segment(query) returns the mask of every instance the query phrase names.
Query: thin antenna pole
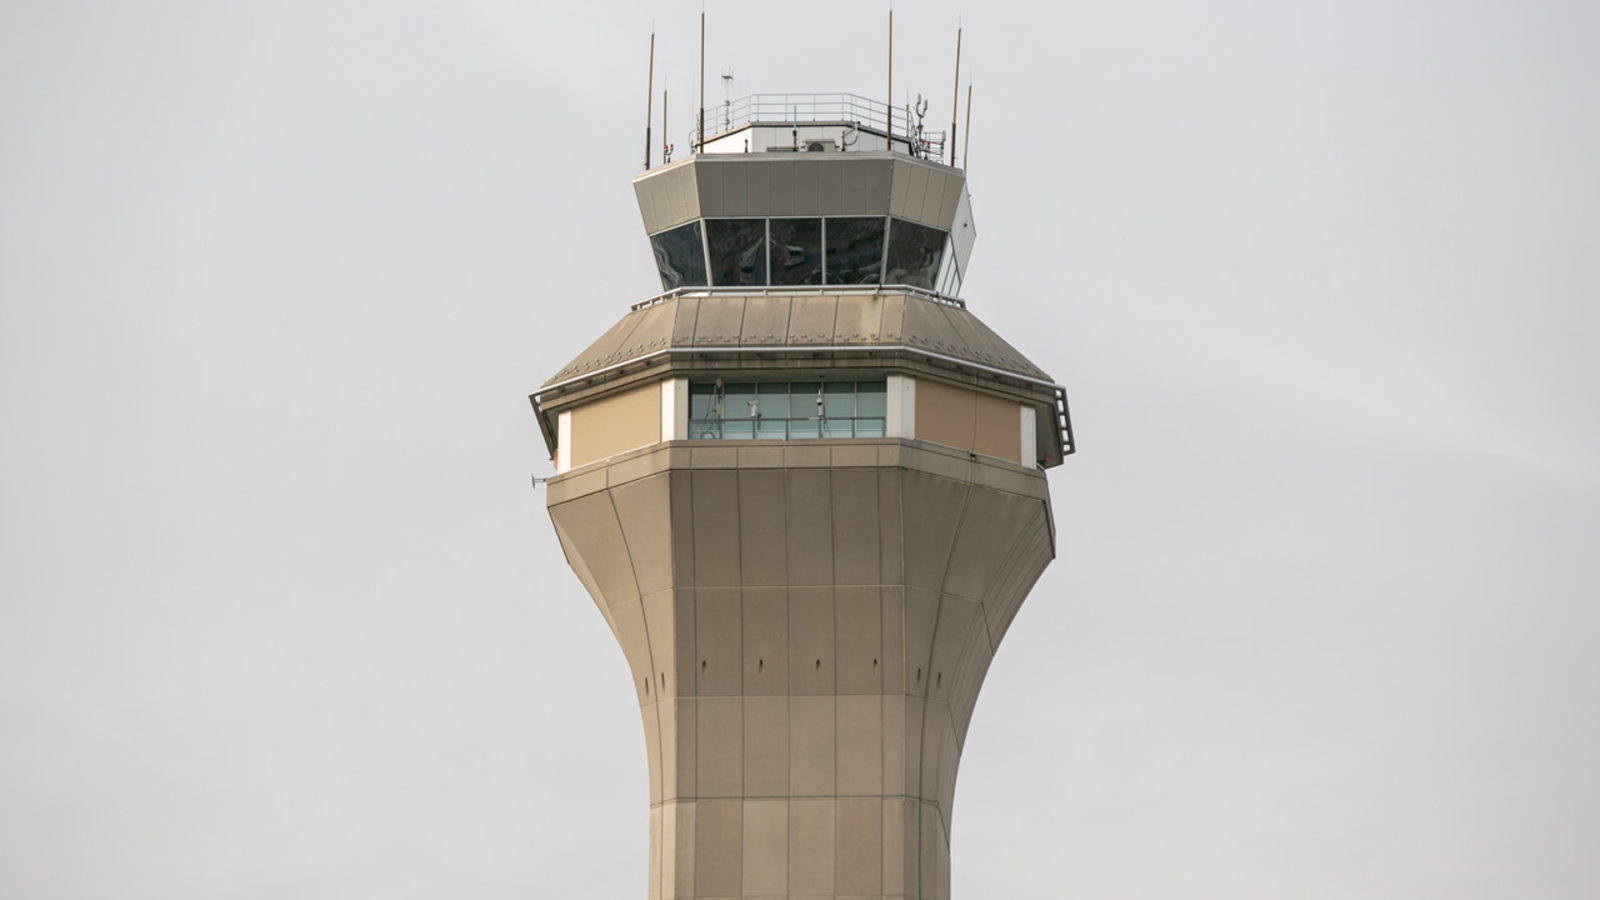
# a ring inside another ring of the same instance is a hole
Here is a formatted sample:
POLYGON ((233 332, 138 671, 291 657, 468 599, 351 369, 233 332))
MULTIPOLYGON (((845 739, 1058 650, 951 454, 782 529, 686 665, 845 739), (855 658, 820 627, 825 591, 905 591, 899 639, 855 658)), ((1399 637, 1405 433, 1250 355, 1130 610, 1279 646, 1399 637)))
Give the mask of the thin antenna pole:
POLYGON ((703 9, 701 17, 700 77, 700 110, 699 133, 699 144, 696 148, 696 154, 702 151, 704 142, 705 92, 705 14, 703 9))
POLYGON ((893 134, 892 120, 893 108, 892 92, 893 82, 893 10, 891 5, 888 14, 888 89, 886 97, 886 130, 888 138, 889 150, 893 150, 892 140, 893 134))
POLYGON ((645 145, 644 167, 647 172, 651 167, 652 144, 652 135, 651 128, 653 120, 652 104, 653 100, 653 63, 655 34, 652 30, 650 41, 649 68, 649 77, 647 87, 647 123, 645 145))
POLYGON ((950 154, 950 165, 954 168, 956 160, 956 133, 957 111, 960 97, 959 86, 959 70, 962 30, 958 25, 958 36, 956 52, 956 61, 953 91, 952 122, 950 136, 951 143, 950 154))
POLYGON ((670 133, 668 121, 668 90, 664 88, 663 95, 663 165, 670 161, 667 156, 668 152, 668 144, 670 137, 670 133))
POLYGON ((970 150, 970 118, 972 106, 972 91, 971 76, 969 72, 969 85, 967 99, 967 107, 965 131, 963 138, 964 149, 962 159, 962 166, 963 170, 968 169, 968 158, 970 150))

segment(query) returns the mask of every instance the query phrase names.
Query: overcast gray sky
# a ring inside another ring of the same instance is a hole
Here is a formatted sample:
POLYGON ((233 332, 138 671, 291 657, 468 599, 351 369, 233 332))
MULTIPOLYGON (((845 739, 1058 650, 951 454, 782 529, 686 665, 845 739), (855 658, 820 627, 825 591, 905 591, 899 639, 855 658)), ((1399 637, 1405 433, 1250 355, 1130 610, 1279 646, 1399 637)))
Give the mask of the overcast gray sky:
MULTIPOLYGON (((672 90, 670 134, 686 149, 699 4, 462 2, 0 3, 0 896, 22 898, 644 897, 647 790, 641 729, 620 650, 565 564, 530 474, 551 472, 525 395, 657 286, 629 182, 641 163, 647 33, 657 21, 657 87, 672 90)), ((1070 388, 1081 452, 1051 474, 1061 546, 990 671, 965 755, 954 828, 954 894, 970 898, 1594 898, 1600 889, 1600 136, 1600 7, 1590 2, 1136 2, 900 4, 895 87, 931 97, 930 121, 948 121, 957 15, 975 82, 970 169, 979 239, 964 294, 977 314, 1070 388)), ((735 5, 711 2, 707 67, 735 69, 737 91, 884 91, 883 8, 846 3, 735 5)))

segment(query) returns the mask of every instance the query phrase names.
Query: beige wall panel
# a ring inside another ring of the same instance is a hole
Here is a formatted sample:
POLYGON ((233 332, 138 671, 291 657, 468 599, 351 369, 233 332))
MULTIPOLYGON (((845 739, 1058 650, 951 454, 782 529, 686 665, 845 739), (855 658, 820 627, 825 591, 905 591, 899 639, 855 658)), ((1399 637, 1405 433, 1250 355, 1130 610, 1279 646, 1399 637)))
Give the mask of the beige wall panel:
POLYGON ((645 740, 650 801, 652 805, 660 804, 662 798, 660 717, 657 703, 648 703, 641 706, 641 718, 645 740))
POLYGON ((905 582, 909 585, 937 590, 942 587, 956 525, 959 521, 968 486, 964 483, 911 470, 902 470, 903 525, 905 556, 905 582))
POLYGON ((942 596, 929 666, 933 673, 926 697, 947 702, 954 682, 956 668, 972 628, 986 628, 978 602, 946 594, 942 596))
POLYGON ((904 332, 903 328, 906 299, 904 295, 884 295, 884 303, 880 335, 886 340, 898 340, 904 332))
POLYGON ((960 745, 954 730, 954 724, 947 708, 946 714, 940 717, 942 733, 940 739, 940 752, 937 778, 938 790, 936 796, 939 800, 942 818, 948 832, 949 823, 953 820, 953 802, 960 757, 960 745))
POLYGON ((837 692, 843 694, 879 693, 882 689, 883 655, 881 633, 883 613, 879 586, 842 586, 835 589, 835 618, 836 624, 835 647, 836 658, 835 663, 837 692))
MULTIPOLYGON (((908 219, 920 222, 922 210, 929 185, 929 170, 923 166, 911 163, 904 163, 910 169, 908 182, 901 215, 908 219)), ((903 165, 897 162, 897 170, 903 165)))
POLYGON ((948 225, 940 223, 938 218, 950 176, 938 171, 929 171, 922 205, 913 218, 924 224, 948 230, 948 225))
POLYGON ((883 794, 902 794, 906 792, 906 745, 908 734, 906 727, 906 700, 903 694, 880 694, 882 710, 882 739, 883 745, 882 776, 883 794))
POLYGON ((825 585, 833 582, 833 570, 831 526, 831 472, 826 469, 785 469, 788 486, 786 498, 786 519, 787 561, 790 583, 794 585, 825 585))
POLYGON ((892 165, 889 199, 889 214, 896 216, 905 217, 906 199, 909 192, 913 167, 908 163, 892 165))
POLYGON ((808 446, 807 440, 785 444, 784 451, 785 466, 792 468, 827 468, 831 463, 831 448, 827 446, 808 446))
POLYGON ((948 705, 931 699, 925 702, 922 724, 923 728, 922 737, 920 775, 918 795, 928 800, 937 800, 939 795, 939 776, 941 757, 945 747, 945 737, 951 730, 948 705))
POLYGON ((675 873, 671 884, 675 893, 675 900, 694 897, 696 832, 697 807, 694 801, 672 804, 677 840, 675 873))
POLYGON ((721 166, 723 171, 722 216, 746 216, 749 210, 747 195, 747 185, 749 168, 747 164, 729 162, 721 166))
POLYGON ((940 854, 948 854, 948 848, 943 846, 943 836, 937 808, 933 803, 923 803, 919 809, 920 825, 919 877, 920 889, 919 897, 928 900, 946 900, 938 892, 940 854))
MULTIPOLYGON (((783 448, 779 446, 739 446, 737 450, 737 465, 739 469, 781 468, 783 464, 783 448)), ((749 526, 746 522, 746 529, 748 534, 749 526)))
POLYGON ((928 379, 918 379, 915 395, 916 438, 964 450, 973 450, 974 444, 976 394, 970 391, 928 379))
POLYGON ((577 407, 572 413, 572 433, 571 464, 576 467, 661 441, 660 383, 656 382, 577 407))
POLYGON ((1029 547, 1023 568, 1012 589, 996 603, 990 616, 990 633, 994 646, 998 647, 1028 593, 1053 558, 1053 552, 1048 541, 1048 534, 1041 523, 1029 547))
POLYGON ((790 216, 795 214, 795 165, 787 163, 773 163, 769 170, 771 188, 770 199, 770 216, 790 216))
POLYGON ((684 175, 693 168, 691 164, 676 169, 666 170, 656 177, 662 184, 662 195, 657 207, 660 224, 663 228, 672 227, 691 218, 687 210, 687 200, 684 193, 683 185, 684 175))
POLYGON ((746 299, 740 338, 743 345, 763 344, 784 344, 787 339, 790 314, 791 298, 784 296, 753 296, 746 299))
POLYGON ((789 682, 791 695, 812 695, 833 694, 835 687, 834 605, 833 589, 826 587, 791 587, 789 591, 790 622, 789 627, 790 653, 789 682))
POLYGON ((755 162, 753 163, 743 163, 747 172, 746 205, 746 214, 755 217, 771 215, 771 174, 774 163, 765 162, 755 162))
POLYGON ((655 182, 659 179, 654 178, 634 182, 634 188, 645 230, 647 234, 652 234, 659 230, 658 217, 655 206, 655 194, 658 189, 655 182))
POLYGON ((877 447, 872 445, 861 445, 843 444, 832 447, 832 465, 836 470, 846 468, 875 468, 877 464, 877 447))
POLYGON ((788 340, 792 344, 826 344, 832 341, 837 308, 837 298, 830 296, 800 296, 794 298, 791 309, 788 340))
MULTIPOLYGON (((649 706, 656 711, 659 746, 655 753, 659 754, 660 785, 658 802, 674 800, 681 796, 678 789, 681 781, 678 771, 680 762, 678 754, 678 717, 680 710, 674 700, 663 700, 649 706)), ((692 768, 696 763, 692 757, 681 762, 692 768)))
POLYGON ((673 325, 671 339, 673 346, 692 345, 696 331, 700 298, 689 296, 682 296, 667 302, 676 309, 673 325))
POLYGON ((552 523, 569 564, 591 598, 615 635, 616 627, 604 594, 590 569, 580 548, 568 533, 562 522, 555 516, 554 507, 550 507, 552 523))
POLYGON ((865 213, 869 207, 869 201, 863 192, 866 161, 845 159, 837 163, 839 173, 841 193, 839 212, 846 215, 856 215, 865 213))
POLYGON ((742 334, 742 321, 744 309, 744 298, 740 296, 714 295, 701 298, 697 318, 694 342, 696 346, 731 345, 732 340, 742 334))
POLYGON ((742 598, 739 588, 702 588, 695 591, 696 609, 695 614, 696 650, 699 660, 695 693, 699 696, 728 696, 741 694, 742 684, 742 598))
POLYGON ((832 472, 834 564, 835 584, 881 584, 877 469, 837 469, 832 472))
POLYGON ((972 449, 977 453, 1002 459, 1015 463, 1020 461, 1020 404, 1013 401, 981 394, 975 394, 975 439, 972 449))
POLYGON ((838 215, 844 212, 842 192, 842 163, 836 160, 829 160, 816 163, 818 190, 818 212, 823 215, 838 215))
POLYGON ((742 890, 743 799, 727 800, 701 800, 696 803, 695 827, 696 847, 694 897, 737 897, 742 890))
POLYGON ((977 599, 994 587, 999 567, 1018 543, 1025 538, 1040 509, 1038 501, 984 488, 973 488, 970 493, 950 554, 950 564, 944 588, 947 593, 977 599))
POLYGON ((834 888, 835 800, 807 800, 797 799, 790 802, 789 852, 789 894, 793 897, 832 897, 834 888))
POLYGON ((700 799, 738 797, 743 795, 743 698, 735 697, 698 698, 695 703, 697 756, 697 795, 700 799))
POLYGON ((882 644, 881 669, 883 680, 883 692, 887 694, 902 693, 905 689, 905 629, 904 598, 905 592, 903 587, 886 585, 881 590, 883 621, 881 636, 882 644))
POLYGON ((725 216, 724 193, 724 174, 730 166, 699 158, 694 164, 700 216, 725 216))
POLYGON ((966 191, 965 177, 960 175, 951 175, 949 184, 944 193, 943 202, 937 216, 937 226, 948 231, 956 227, 955 219, 961 195, 966 191))
POLYGON ((883 800, 879 799, 840 799, 837 805, 836 822, 835 889, 839 896, 881 895, 882 889, 883 800))
MULTIPOLYGON (((902 695, 904 700, 905 756, 904 766, 905 784, 899 787, 900 792, 912 797, 921 797, 921 787, 924 745, 924 721, 927 703, 923 698, 909 695, 902 695)), ((897 785, 890 785, 888 791, 894 791, 897 785)))
POLYGON ((883 891, 886 896, 918 897, 919 867, 919 804, 910 800, 886 798, 883 804, 883 850, 884 864, 883 891))
POLYGON ((615 625, 614 632, 632 671, 633 688, 641 703, 653 702, 654 696, 650 691, 648 683, 654 677, 641 605, 638 600, 612 606, 611 611, 615 625))
MULTIPOLYGON (((913 299, 907 302, 906 334, 924 336, 931 342, 930 347, 937 353, 959 353, 962 347, 967 345, 949 316, 944 305, 932 302, 913 299)), ((961 319, 959 312, 955 319, 961 319)))
POLYGON ((880 468, 878 475, 879 498, 880 570, 884 584, 898 583, 903 576, 901 505, 901 472, 896 468, 880 468))
POLYGON ((653 805, 649 812, 648 829, 649 852, 648 857, 647 897, 651 900, 660 900, 662 893, 661 889, 662 881, 662 809, 653 805))
POLYGON ((964 650, 959 661, 951 696, 951 704, 957 742, 963 746, 974 708, 993 657, 985 626, 972 628, 968 645, 964 650))
MULTIPOLYGON (((738 469, 740 528, 741 582, 746 585, 782 585, 786 583, 785 489, 786 481, 783 469, 738 469)), ((774 452, 775 461, 781 465, 781 448, 763 448, 774 452)))
POLYGON ((612 498, 632 563, 638 587, 643 595, 670 589, 672 585, 672 559, 669 478, 665 472, 651 477, 627 483, 611 489, 612 498))
POLYGON ((748 587, 743 589, 743 620, 744 638, 743 661, 743 693, 748 696, 786 696, 789 692, 788 589, 783 587, 748 587))
POLYGON ((836 698, 837 712, 836 726, 837 730, 837 791, 842 796, 880 795, 885 791, 882 777, 883 737, 883 697, 877 694, 864 695, 841 695, 836 698))
POLYGON ((744 750, 744 796, 749 797, 787 797, 790 792, 790 699, 785 696, 744 697, 744 750))
POLYGON ((686 165, 676 170, 669 176, 672 180, 671 189, 674 193, 673 201, 675 210, 681 208, 680 217, 675 221, 686 222, 699 216, 699 209, 696 166, 686 165))
POLYGON ((692 500, 692 473, 682 469, 674 469, 669 474, 670 486, 672 537, 673 583, 677 587, 690 587, 695 584, 692 500))
POLYGON ((797 161, 790 167, 793 171, 795 184, 794 191, 794 212, 799 215, 814 216, 820 213, 820 203, 818 195, 818 163, 807 161, 797 161))
POLYGON ((790 698, 790 767, 790 790, 792 796, 801 797, 833 796, 836 791, 835 758, 835 697, 830 696, 794 696, 790 698))
POLYGON ((638 587, 634 582, 634 569, 627 556, 627 544, 622 541, 622 529, 611 506, 611 495, 595 493, 550 508, 550 516, 558 522, 580 555, 608 607, 638 599, 638 587))
POLYGON ((925 696, 932 679, 930 668, 939 604, 939 595, 925 589, 906 587, 904 591, 904 658, 903 667, 906 693, 925 696))
POLYGON ((677 660, 677 608, 675 592, 669 589, 647 595, 641 599, 651 657, 654 668, 652 698, 658 700, 677 695, 682 685, 678 673, 681 667, 677 660))
POLYGON ((866 207, 857 211, 864 214, 884 215, 890 213, 893 171, 891 160, 875 160, 864 163, 862 196, 867 199, 866 207))
POLYGON ((738 585, 740 578, 740 559, 737 487, 737 473, 733 470, 694 470, 692 484, 692 505, 695 578, 700 586, 738 585))
POLYGON ((881 334, 881 319, 884 302, 882 295, 853 295, 840 298, 834 327, 835 341, 842 343, 856 343, 877 339, 881 334))
POLYGON ((673 701, 663 701, 672 706, 675 721, 676 773, 676 797, 681 798, 693 798, 698 795, 697 772, 698 767, 697 740, 698 711, 697 700, 681 699, 673 701))
POLYGON ((788 885, 787 863, 788 851, 789 803, 785 800, 746 800, 744 808, 743 826, 744 832, 743 862, 744 866, 743 892, 746 897, 782 897, 787 893, 788 885))

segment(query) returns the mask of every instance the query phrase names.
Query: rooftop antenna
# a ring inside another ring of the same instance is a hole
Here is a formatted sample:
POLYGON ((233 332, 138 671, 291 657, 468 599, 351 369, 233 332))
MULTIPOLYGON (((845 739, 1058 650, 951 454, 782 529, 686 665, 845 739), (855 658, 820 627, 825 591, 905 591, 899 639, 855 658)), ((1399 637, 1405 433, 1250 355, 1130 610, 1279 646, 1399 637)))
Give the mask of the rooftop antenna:
POLYGON ((668 91, 664 88, 663 95, 663 165, 670 163, 674 146, 668 139, 670 136, 667 113, 668 113, 668 91))
POLYGON ((653 112, 652 108, 653 94, 653 63, 655 36, 654 25, 653 21, 650 39, 649 66, 649 74, 647 88, 647 123, 645 143, 644 168, 647 172, 651 168, 652 142, 652 136, 651 129, 653 112))
POLYGON ((950 166, 954 168, 956 161, 956 134, 957 114, 960 96, 959 87, 959 65, 960 61, 962 29, 958 18, 958 33, 954 84, 953 93, 952 120, 950 135, 951 142, 950 153, 950 166))
POLYGON ((702 151, 705 138, 705 14, 703 5, 701 14, 700 71, 699 75, 700 85, 700 102, 698 142, 694 152, 698 153, 702 151))
POLYGON ((893 147, 893 57, 893 10, 891 2, 888 14, 888 88, 886 96, 886 129, 888 148, 892 153, 893 147))
POLYGON ((731 91, 734 81, 733 68, 723 68, 721 78, 725 96, 724 107, 724 122, 723 131, 731 129, 731 91))
POLYGON ((968 157, 970 146, 970 118, 972 106, 972 74, 969 69, 969 83, 967 95, 967 106, 965 132, 963 136, 963 144, 962 167, 964 171, 969 168, 968 157))

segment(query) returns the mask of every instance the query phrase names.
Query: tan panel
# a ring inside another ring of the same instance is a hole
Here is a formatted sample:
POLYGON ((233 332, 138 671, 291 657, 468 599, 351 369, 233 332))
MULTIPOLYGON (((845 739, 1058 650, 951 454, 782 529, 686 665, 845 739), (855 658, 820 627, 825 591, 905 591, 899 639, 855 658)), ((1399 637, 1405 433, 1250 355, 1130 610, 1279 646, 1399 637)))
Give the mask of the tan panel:
POLYGON ((611 606, 611 611, 615 625, 615 635, 623 651, 632 672, 633 688, 641 703, 651 702, 655 698, 649 689, 649 682, 654 678, 641 603, 636 600, 611 606))
POLYGON ((771 174, 774 163, 766 162, 741 163, 746 168, 747 178, 747 187, 746 216, 765 216, 770 214, 771 206, 771 174))
POLYGON ((975 394, 976 413, 975 436, 973 450, 978 453, 1014 462, 1020 462, 1020 404, 1014 401, 982 394, 975 394))
POLYGON ((731 216, 745 216, 748 210, 747 189, 748 166, 744 163, 729 162, 717 165, 722 171, 722 215, 731 216))
POLYGON ((742 758, 743 736, 743 699, 738 697, 700 698, 696 699, 697 789, 699 798, 738 797, 743 793, 743 763, 742 758))
POLYGON ((882 777, 883 732, 883 696, 876 694, 864 695, 841 695, 837 697, 837 790, 840 795, 878 795, 884 792, 882 777))
POLYGON ((870 164, 863 160, 845 160, 840 162, 841 198, 840 212, 845 215, 862 214, 869 208, 870 203, 864 190, 866 168, 870 164))
POLYGON ((970 630, 967 645, 963 648, 954 676, 950 700, 958 745, 964 743, 967 727, 993 657, 988 638, 986 626, 981 623, 970 630))
POLYGON ((831 491, 831 473, 825 469, 791 469, 785 470, 788 487, 786 502, 787 519, 786 523, 787 561, 790 583, 794 585, 825 585, 833 582, 831 491))
MULTIPOLYGON (((746 585, 782 585, 786 583, 785 546, 785 478, 782 469, 739 469, 738 474, 740 528, 741 582, 746 585)), ((781 465, 781 448, 762 448, 773 451, 777 462, 781 465)))
MULTIPOLYGON (((929 171, 922 205, 914 217, 918 221, 931 226, 940 227, 938 215, 950 177, 943 172, 929 171)), ((949 226, 943 226, 945 231, 949 226)))
POLYGON ((740 694, 742 685, 742 605, 740 589, 731 588, 700 588, 695 591, 696 606, 695 623, 698 664, 696 691, 697 696, 727 696, 740 694))
POLYGON ((915 392, 915 426, 918 439, 970 451, 974 447, 975 411, 975 396, 973 392, 919 377, 915 392))
POLYGON ((950 182, 945 191, 942 205, 937 215, 936 226, 947 231, 955 227, 955 217, 962 193, 966 191, 965 175, 949 175, 950 182))
POLYGON ((572 411, 572 436, 571 463, 574 467, 583 465, 660 441, 661 406, 659 382, 650 384, 579 406, 572 411))
POLYGON ((975 488, 971 491, 950 555, 950 562, 944 587, 944 592, 979 600, 993 587, 998 569, 1014 546, 1025 537, 1026 531, 1035 520, 1040 509, 1038 501, 984 488, 975 488))
POLYGON ((649 737, 647 733, 647 752, 653 752, 652 763, 659 761, 660 777, 660 801, 676 800, 680 795, 678 790, 682 782, 680 766, 692 768, 696 765, 694 758, 681 758, 678 754, 679 742, 676 700, 663 700, 646 707, 656 712, 659 740, 654 748, 648 748, 649 737))
POLYGON ((795 296, 791 309, 788 339, 791 344, 826 344, 832 341, 837 310, 837 297, 825 296, 795 296))
POLYGON ((675 592, 669 589, 646 595, 641 601, 654 669, 653 675, 652 698, 658 700, 676 695, 680 687, 680 682, 677 676, 679 665, 676 661, 678 639, 676 635, 675 592))
POLYGON ((808 160, 796 160, 792 167, 795 181, 794 210, 795 214, 814 216, 819 214, 820 205, 818 195, 818 164, 808 160))
POLYGON ((650 801, 653 806, 662 801, 661 740, 658 703, 647 703, 640 708, 645 740, 650 801))
POLYGON ((892 163, 888 160, 874 160, 864 162, 862 191, 861 195, 865 200, 865 206, 852 211, 857 214, 885 215, 890 213, 891 205, 892 163))
POLYGON ((818 212, 822 215, 838 215, 844 211, 842 192, 842 163, 836 160, 829 160, 814 164, 818 174, 818 212))
POLYGON ((882 694, 883 720, 882 724, 883 754, 882 776, 883 794, 903 794, 906 790, 907 737, 909 733, 906 726, 906 699, 903 694, 882 694))
POLYGON ((887 694, 902 693, 905 689, 905 631, 904 602, 905 588, 897 585, 887 585, 881 588, 883 624, 881 631, 882 648, 881 665, 883 680, 883 692, 887 694))
POLYGON ((743 589, 743 693, 748 696, 786 696, 789 692, 788 676, 789 660, 788 632, 789 624, 788 589, 781 587, 748 587, 743 589))
POLYGON ((787 341, 791 302, 788 296, 752 296, 746 299, 741 331, 740 342, 744 345, 774 344, 781 345, 787 341))
POLYGON ((882 889, 886 896, 918 897, 918 854, 919 848, 918 813, 919 805, 914 801, 896 798, 885 800, 883 806, 883 835, 884 879, 882 889))
POLYGON ((738 585, 740 576, 740 561, 736 472, 732 470, 710 469, 693 471, 692 488, 693 540, 697 583, 703 586, 738 585))
POLYGON ((697 745, 697 700, 664 701, 674 708, 676 735, 676 796, 680 798, 694 798, 698 792, 697 777, 698 760, 697 745))
POLYGON ((960 746, 954 731, 954 725, 948 709, 940 718, 943 731, 940 741, 941 746, 938 770, 938 798, 945 823, 950 821, 953 814, 953 801, 960 756, 960 746))
POLYGON ((662 811, 660 807, 652 806, 649 815, 648 832, 649 836, 648 873, 648 887, 647 896, 648 900, 660 900, 662 880, 662 811))
POLYGON ((743 890, 746 897, 768 896, 777 897, 786 895, 788 887, 788 845, 789 805, 786 800, 746 800, 744 809, 743 890))
POLYGON ((791 767, 790 790, 792 796, 832 796, 835 792, 835 698, 831 696, 795 696, 790 698, 790 763, 791 767))
POLYGON ((899 340, 903 333, 903 329, 906 295, 900 294, 884 295, 884 303, 880 333, 881 339, 886 341, 899 340))
POLYGON ((641 594, 648 594, 669 589, 672 583, 672 561, 669 480, 666 472, 652 477, 630 482, 611 489, 612 498, 628 549, 641 594))
POLYGON ((742 320, 744 309, 744 298, 740 296, 713 295, 701 299, 696 324, 694 342, 697 346, 716 345, 735 345, 741 332, 742 320))
POLYGON ((839 896, 880 895, 882 885, 882 852, 883 801, 879 799, 839 799, 837 807, 837 834, 835 868, 835 888, 839 896))
POLYGON ((929 699, 925 704, 922 721, 923 735, 921 751, 920 779, 918 783, 917 794, 926 799, 937 799, 939 789, 939 769, 945 735, 950 731, 948 710, 946 704, 929 699))
POLYGON ((701 216, 720 216, 725 214, 723 198, 724 188, 724 173, 728 166, 708 161, 703 158, 695 161, 694 167, 698 199, 698 211, 701 216))
POLYGON ((907 586, 904 590, 904 655, 903 660, 905 693, 925 697, 931 678, 929 670, 939 601, 938 595, 927 590, 907 586))
POLYGON ((607 607, 638 598, 638 592, 625 542, 608 494, 600 492, 550 507, 549 513, 567 537, 598 590, 607 607))
POLYGON ((694 897, 737 897, 742 889, 743 800, 701 800, 696 805, 695 838, 696 844, 694 897))
POLYGON ((835 688, 834 669, 835 650, 834 645, 833 589, 828 587, 791 587, 789 591, 790 620, 789 625, 790 651, 789 681, 791 695, 811 695, 832 694, 835 688))
POLYGON ((946 594, 942 595, 933 648, 929 664, 932 675, 927 694, 930 699, 948 701, 954 682, 961 651, 968 642, 970 629, 986 627, 981 615, 979 604, 975 601, 946 594))
POLYGON ((889 211, 891 215, 905 217, 906 197, 909 192, 913 166, 908 163, 897 163, 893 165, 889 189, 889 211))
POLYGON ((777 216, 795 215, 795 165, 785 162, 769 163, 769 175, 771 186, 770 215, 777 216))
POLYGON ((882 690, 883 652, 880 636, 883 620, 883 612, 879 586, 842 586, 835 589, 836 651, 836 673, 837 689, 840 694, 878 693, 882 690))
POLYGON ((693 802, 674 803, 676 825, 677 845, 675 878, 668 883, 675 891, 674 900, 694 897, 697 804, 693 802))
POLYGON ((696 330, 700 298, 692 297, 680 297, 668 303, 675 307, 675 312, 671 340, 673 346, 680 346, 692 344, 696 330))
POLYGON ((840 298, 834 326, 835 340, 840 343, 855 343, 879 339, 881 335, 881 321, 884 302, 881 294, 866 295, 848 295, 840 298))
MULTIPOLYGON (((920 697, 902 695, 904 699, 905 756, 904 769, 905 783, 899 790, 909 796, 920 796, 923 743, 924 717, 927 701, 920 697)), ((890 791, 896 790, 896 784, 889 784, 890 791)))
POLYGON ((903 522, 906 584, 938 590, 942 586, 956 527, 968 488, 965 483, 910 470, 902 470, 904 512, 903 522))
POLYGON ((878 474, 879 498, 881 569, 883 584, 899 583, 903 576, 901 500, 901 472, 895 468, 880 468, 878 474))
POLYGON ((832 489, 835 584, 879 584, 882 580, 880 572, 879 524, 877 478, 877 469, 837 469, 832 472, 832 489))
POLYGON ((697 182, 697 171, 695 165, 686 165, 670 173, 674 210, 682 209, 680 215, 675 221, 679 223, 690 221, 700 215, 697 182))
POLYGON ((682 469, 674 469, 668 473, 671 485, 671 515, 673 570, 673 584, 678 587, 689 587, 695 583, 693 560, 694 552, 693 538, 692 493, 692 473, 682 469))
POLYGON ((789 795, 790 759, 790 701, 788 697, 764 697, 744 697, 744 795, 748 797, 785 797, 789 795))
POLYGON ((790 801, 789 894, 795 897, 832 897, 834 893, 835 800, 800 800, 790 801))
POLYGON ((909 168, 909 177, 904 196, 902 217, 919 222, 925 197, 928 191, 930 171, 925 167, 914 163, 896 161, 896 171, 903 167, 909 168))
POLYGON ((649 178, 633 182, 635 192, 646 234, 653 234, 660 230, 659 221, 655 204, 655 196, 659 188, 657 178, 649 178))

